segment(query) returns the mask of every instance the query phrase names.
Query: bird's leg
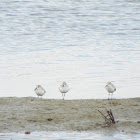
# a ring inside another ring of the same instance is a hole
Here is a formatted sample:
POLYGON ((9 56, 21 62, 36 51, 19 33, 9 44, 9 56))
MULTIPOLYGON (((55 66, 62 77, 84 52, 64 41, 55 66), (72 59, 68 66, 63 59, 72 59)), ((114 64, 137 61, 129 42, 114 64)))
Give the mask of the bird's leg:
POLYGON ((62 93, 63 101, 64 99, 64 94, 62 93))
POLYGON ((64 99, 65 97, 65 92, 64 94, 64 99))
POLYGON ((111 98, 112 100, 113 93, 111 94, 111 98))
POLYGON ((65 94, 64 92, 63 95, 63 99, 64 101, 65 94))
POLYGON ((108 100, 109 100, 110 94, 109 92, 108 100))

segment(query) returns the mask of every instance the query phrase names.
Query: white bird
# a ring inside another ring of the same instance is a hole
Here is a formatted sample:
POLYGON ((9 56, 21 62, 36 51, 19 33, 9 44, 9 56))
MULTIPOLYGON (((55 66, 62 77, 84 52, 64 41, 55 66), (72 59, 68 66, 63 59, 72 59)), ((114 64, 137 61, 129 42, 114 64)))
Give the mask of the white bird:
POLYGON ((38 96, 38 97, 41 96, 41 97, 46 93, 45 89, 42 89, 44 88, 39 85, 38 84, 34 90, 35 92, 38 96))
POLYGON ((105 87, 106 89, 109 93, 108 100, 110 96, 111 93, 111 98, 112 100, 113 92, 116 91, 116 87, 110 82, 109 81, 105 87))
POLYGON ((62 94, 63 99, 64 101, 65 93, 66 93, 70 90, 67 84, 65 83, 67 82, 63 82, 61 86, 60 85, 59 90, 62 94))

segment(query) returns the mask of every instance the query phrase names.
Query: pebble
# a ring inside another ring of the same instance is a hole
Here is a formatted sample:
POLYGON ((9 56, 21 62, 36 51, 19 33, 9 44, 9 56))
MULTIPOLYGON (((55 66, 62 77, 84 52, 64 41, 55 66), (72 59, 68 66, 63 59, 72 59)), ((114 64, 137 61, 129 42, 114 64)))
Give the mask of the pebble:
POLYGON ((26 131, 25 134, 30 134, 30 131, 26 131))
POLYGON ((49 121, 50 121, 54 120, 51 118, 46 119, 49 121))

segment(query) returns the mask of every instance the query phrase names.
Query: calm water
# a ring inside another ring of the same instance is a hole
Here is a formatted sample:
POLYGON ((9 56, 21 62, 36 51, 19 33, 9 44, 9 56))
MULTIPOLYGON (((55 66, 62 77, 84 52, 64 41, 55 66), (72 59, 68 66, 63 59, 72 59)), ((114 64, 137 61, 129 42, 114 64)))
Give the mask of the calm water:
POLYGON ((108 139, 115 140, 123 140, 125 139, 130 140, 134 139, 132 140, 139 140, 140 136, 140 135, 136 135, 116 134, 109 134, 111 135, 106 134, 102 134, 91 132, 51 132, 43 133, 45 132, 39 133, 34 132, 29 135, 22 134, 18 133, 0 134, 0 140, 20 140, 18 139, 23 140, 47 140, 45 139, 52 140, 73 140, 71 139, 76 140, 94 140, 92 139, 101 140, 110 140, 108 139))
POLYGON ((33 90, 37 84, 41 84, 45 88, 47 92, 44 98, 54 98, 58 99, 62 98, 58 90, 58 88, 62 81, 66 81, 71 88, 71 91, 67 94, 66 99, 104 98, 109 97, 104 87, 107 81, 113 81, 117 88, 113 98, 119 98, 140 97, 139 93, 140 89, 140 0, 76 0, 65 0, 40 0, 36 1, 32 0, 1 0, 0 3, 0 85, 0 96, 36 96, 33 90))

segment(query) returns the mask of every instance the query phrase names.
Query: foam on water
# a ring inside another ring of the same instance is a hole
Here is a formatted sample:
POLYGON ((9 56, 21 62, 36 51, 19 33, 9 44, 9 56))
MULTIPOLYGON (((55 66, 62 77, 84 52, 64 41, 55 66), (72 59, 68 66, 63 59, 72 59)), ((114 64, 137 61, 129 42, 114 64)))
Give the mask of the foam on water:
POLYGON ((6 133, 0 134, 0 140, 10 140, 8 139, 15 140, 45 140, 47 139, 52 140, 69 140, 74 139, 79 140, 83 139, 81 140, 91 140, 96 139, 105 140, 112 139, 117 140, 121 140, 125 139, 130 140, 132 139, 139 140, 140 135, 136 134, 137 135, 131 134, 133 135, 128 134, 130 135, 123 134, 119 133, 121 134, 109 134, 111 135, 107 134, 96 133, 88 131, 86 132, 42 132, 38 133, 40 132, 35 132, 28 135, 27 134, 17 133, 6 133))

